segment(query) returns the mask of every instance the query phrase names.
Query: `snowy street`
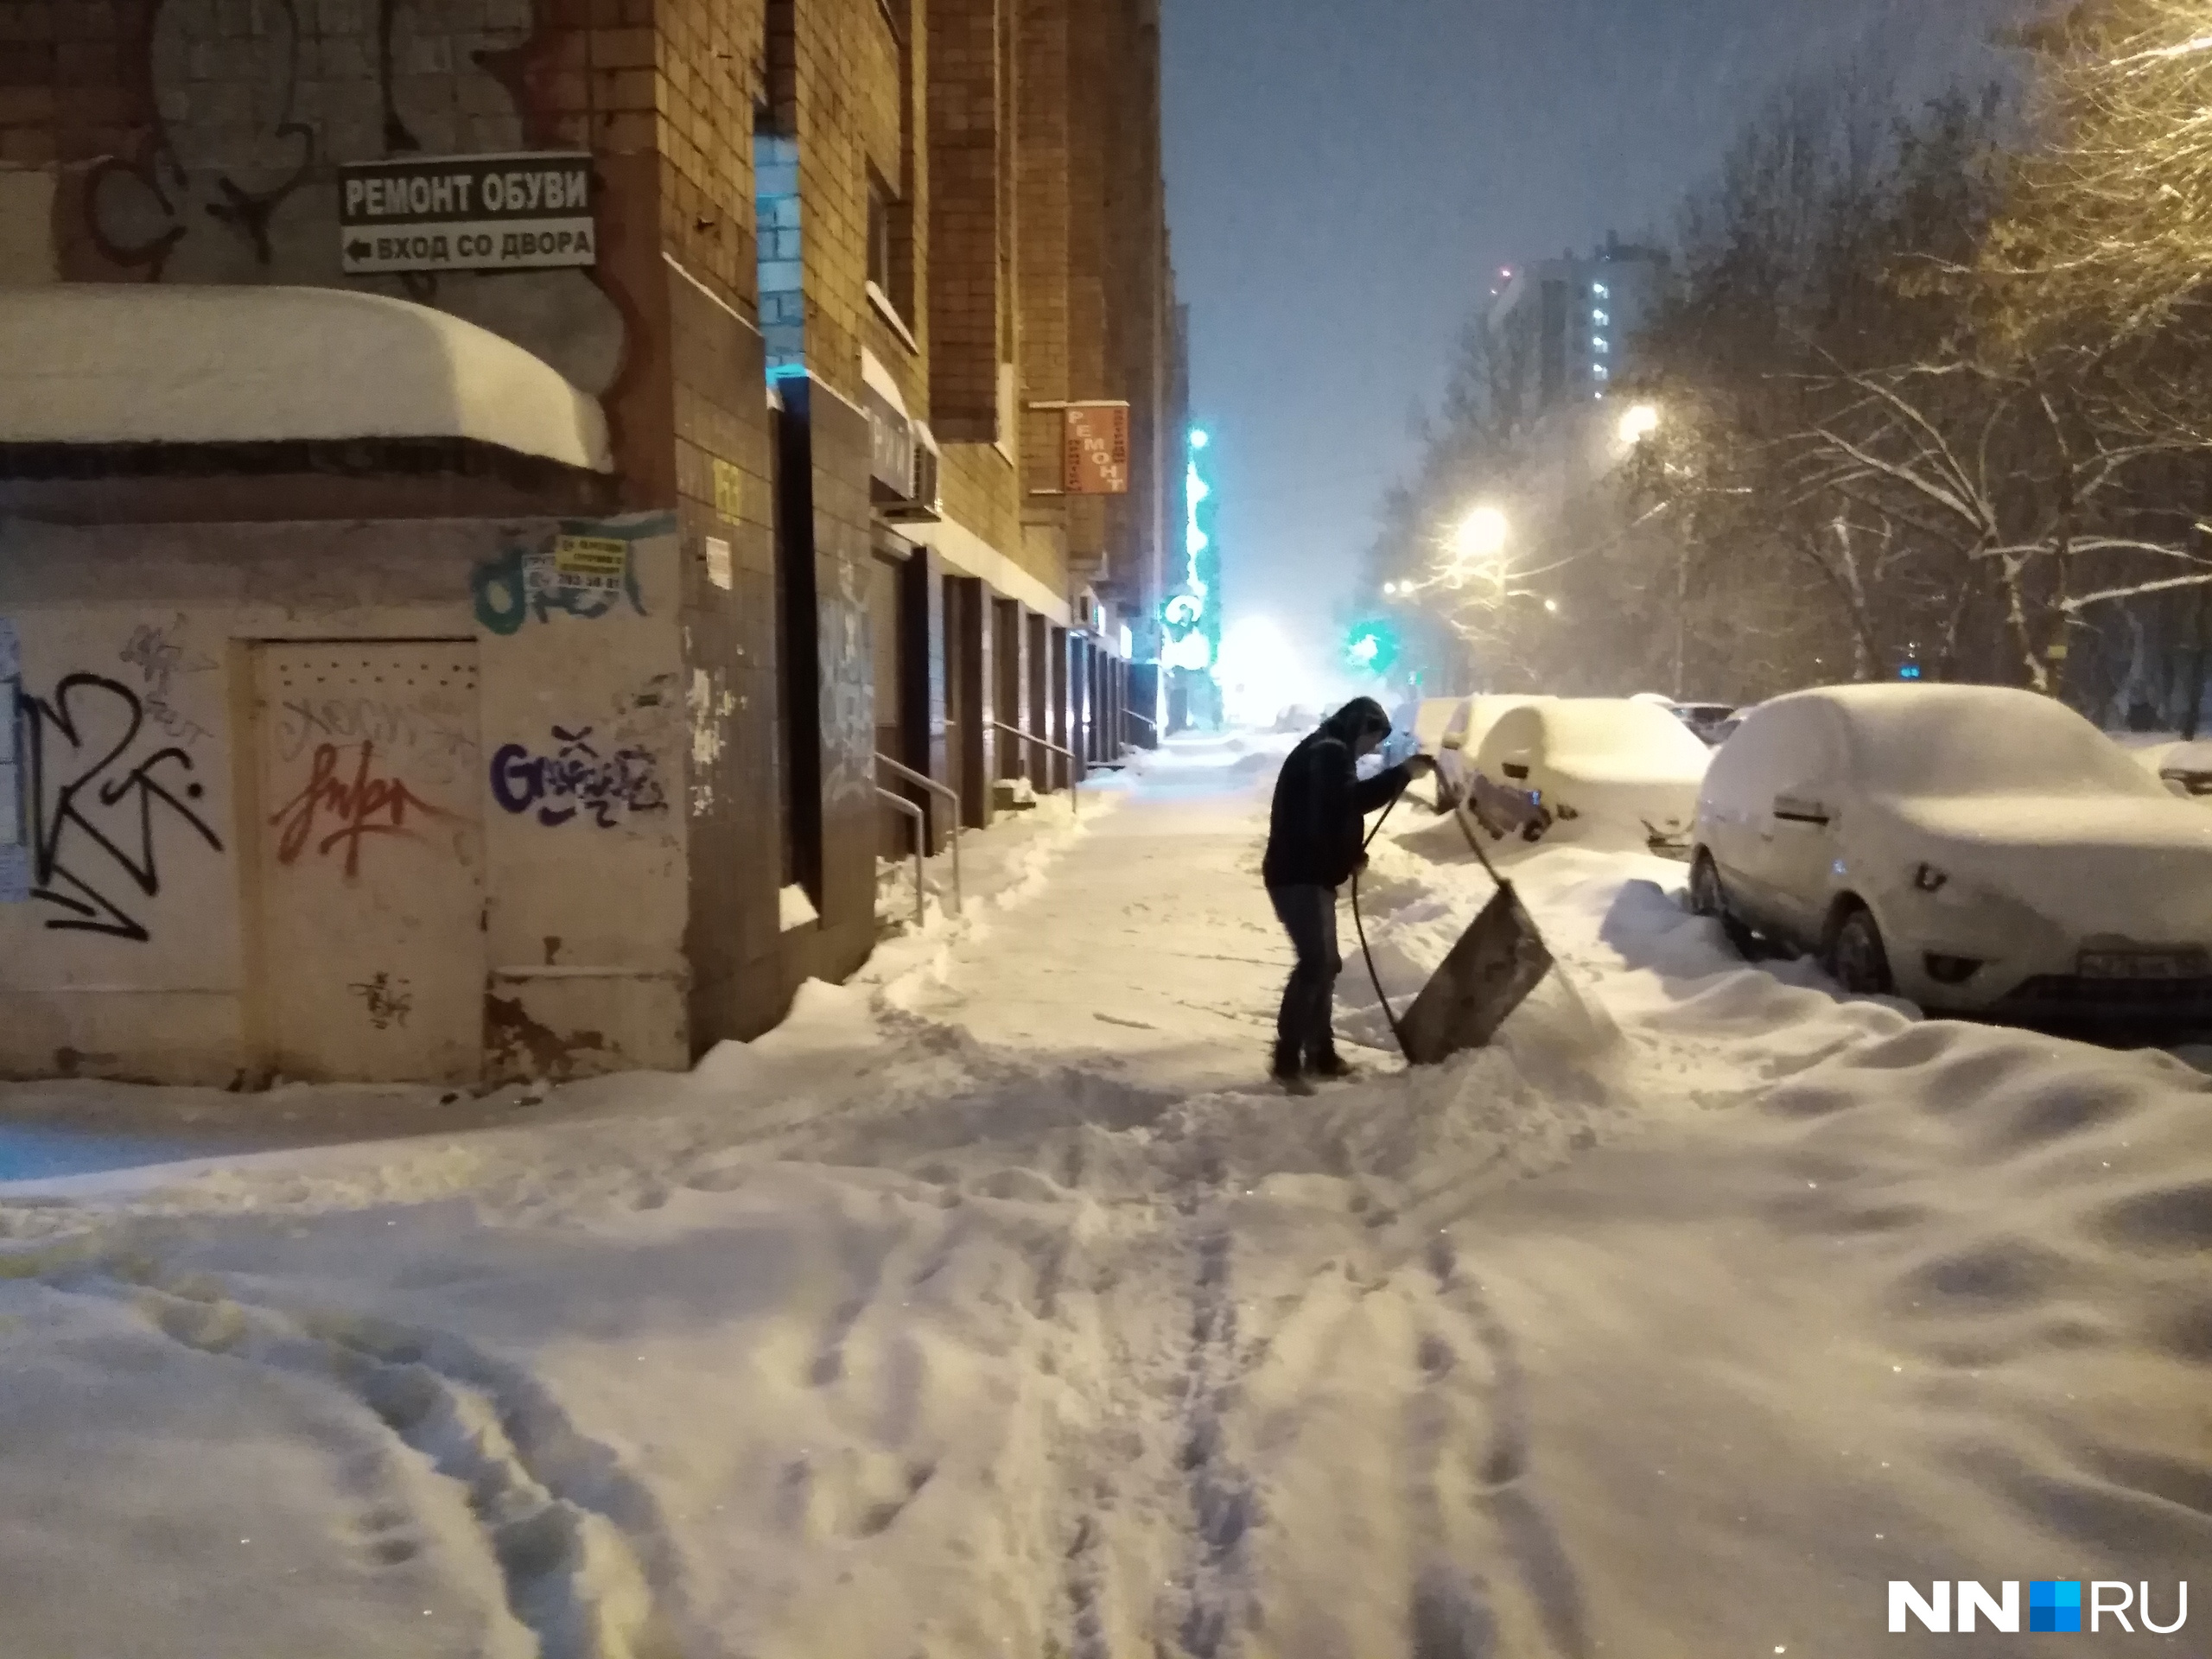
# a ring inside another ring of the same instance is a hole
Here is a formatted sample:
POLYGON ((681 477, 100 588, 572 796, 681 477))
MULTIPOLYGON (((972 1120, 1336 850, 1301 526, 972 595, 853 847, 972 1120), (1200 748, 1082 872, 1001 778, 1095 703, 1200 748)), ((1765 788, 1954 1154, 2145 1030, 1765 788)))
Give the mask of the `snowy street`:
MULTIPOLYGON (((1116 782, 971 841, 966 921, 889 944, 852 986, 810 985, 785 1027, 682 1077, 632 1075, 443 1109, 421 1091, 295 1091, 261 1101, 84 1084, 0 1086, 0 1110, 120 1114, 153 1148, 99 1172, 0 1184, 0 1596, 10 1659, 544 1655, 547 1659, 1530 1659, 2063 1650, 2056 1638, 1887 1637, 1888 1580, 2148 1580, 2160 1611, 2212 1552, 2212 1087, 2179 1058, 2101 1050, 1842 999, 1809 964, 1744 966, 1681 902, 1684 866, 1573 843, 1529 851, 1512 872, 1562 964, 1487 1052, 1409 1076, 1395 1056, 1344 908, 1337 1023, 1363 1075, 1299 1100, 1263 1080, 1288 952, 1257 877, 1278 740, 1182 740, 1116 782), (241 1153, 247 1108, 407 1124, 409 1137, 241 1153)), ((1408 799, 1378 839, 1363 899, 1382 977, 1402 1009, 1491 892, 1452 822, 1408 799)))

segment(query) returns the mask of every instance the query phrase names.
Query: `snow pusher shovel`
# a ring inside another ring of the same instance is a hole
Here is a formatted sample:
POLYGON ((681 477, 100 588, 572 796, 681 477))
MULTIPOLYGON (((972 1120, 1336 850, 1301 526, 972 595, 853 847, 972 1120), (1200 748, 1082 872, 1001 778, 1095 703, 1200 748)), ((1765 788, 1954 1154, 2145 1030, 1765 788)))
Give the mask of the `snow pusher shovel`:
MULTIPOLYGON (((1452 816, 1497 889, 1401 1020, 1382 988, 1359 911, 1357 873, 1351 882, 1355 924, 1372 982, 1395 1036, 1409 1065, 1439 1065, 1457 1052, 1487 1046, 1504 1022, 1554 967, 1554 958, 1511 884, 1499 874, 1466 817, 1465 805, 1455 805, 1452 816)), ((1387 808, 1365 843, 1370 845, 1389 815, 1387 808)))

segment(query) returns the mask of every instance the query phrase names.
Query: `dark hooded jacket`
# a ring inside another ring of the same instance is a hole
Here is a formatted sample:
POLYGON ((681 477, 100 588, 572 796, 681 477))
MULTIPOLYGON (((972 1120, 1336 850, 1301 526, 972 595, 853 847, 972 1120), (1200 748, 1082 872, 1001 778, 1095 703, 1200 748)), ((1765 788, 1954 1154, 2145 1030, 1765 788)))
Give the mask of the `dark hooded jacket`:
POLYGON ((1269 838, 1263 863, 1263 880, 1268 888, 1304 885, 1338 887, 1351 876, 1361 855, 1364 816, 1392 802, 1412 779, 1405 765, 1385 769, 1365 782, 1357 779, 1355 744, 1365 730, 1389 731, 1389 717, 1373 699, 1358 698, 1335 713, 1293 751, 1282 766, 1274 794, 1269 838))

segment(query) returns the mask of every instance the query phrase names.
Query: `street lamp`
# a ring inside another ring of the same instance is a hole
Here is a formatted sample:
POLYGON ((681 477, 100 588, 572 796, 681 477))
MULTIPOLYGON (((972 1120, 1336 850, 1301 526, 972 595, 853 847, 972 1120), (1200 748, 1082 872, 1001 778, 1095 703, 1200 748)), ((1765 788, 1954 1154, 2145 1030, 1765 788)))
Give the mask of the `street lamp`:
POLYGON ((1660 423, 1660 413, 1656 407, 1649 404, 1639 404, 1624 411, 1620 418, 1618 429, 1620 440, 1624 446, 1634 447, 1657 429, 1660 423))
POLYGON ((1475 507, 1459 524, 1453 533, 1452 546, 1460 562, 1470 563, 1492 559, 1503 552, 1510 535, 1510 524, 1503 512, 1493 506, 1475 507))

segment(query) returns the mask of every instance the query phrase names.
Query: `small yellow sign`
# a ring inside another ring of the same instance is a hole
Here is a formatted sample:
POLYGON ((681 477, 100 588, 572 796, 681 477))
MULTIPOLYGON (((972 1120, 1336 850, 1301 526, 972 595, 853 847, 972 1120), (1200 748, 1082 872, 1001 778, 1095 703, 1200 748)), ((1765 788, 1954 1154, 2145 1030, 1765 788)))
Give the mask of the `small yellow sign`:
POLYGON ((713 459, 711 462, 715 510, 721 518, 734 522, 743 518, 745 475, 737 467, 721 459, 713 459))
POLYGON ((628 569, 629 543, 618 539, 565 536, 556 538, 555 567, 557 579, 564 586, 616 592, 620 589, 628 569))

